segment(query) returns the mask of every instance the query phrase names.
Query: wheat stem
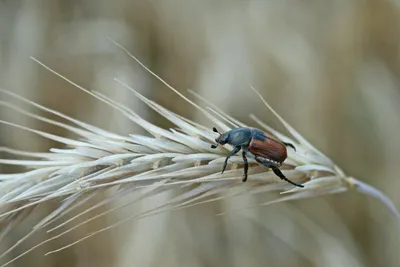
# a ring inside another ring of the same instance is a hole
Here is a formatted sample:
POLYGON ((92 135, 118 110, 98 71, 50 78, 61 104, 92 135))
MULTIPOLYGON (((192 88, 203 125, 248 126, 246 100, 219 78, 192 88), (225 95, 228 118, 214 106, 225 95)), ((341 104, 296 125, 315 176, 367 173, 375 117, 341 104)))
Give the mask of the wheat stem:
MULTIPOLYGON (((61 123, 17 108, 13 105, 0 102, 3 105, 25 115, 68 130, 84 138, 83 142, 39 131, 9 122, 0 121, 1 123, 34 133, 69 146, 69 149, 52 149, 50 153, 37 153, 18 151, 7 148, 1 149, 10 154, 33 157, 32 160, 8 160, 0 159, 0 163, 22 165, 34 169, 20 174, 0 174, 0 221, 9 225, 0 231, 2 237, 26 215, 29 210, 45 202, 55 199, 61 203, 59 207, 33 227, 32 231, 3 253, 2 258, 38 230, 44 228, 51 233, 72 222, 83 215, 117 199, 132 193, 138 195, 133 201, 100 213, 55 235, 26 251, 4 265, 8 264, 36 248, 102 216, 136 202, 161 193, 179 188, 186 188, 186 192, 152 209, 133 215, 107 227, 93 232, 65 247, 46 253, 50 254, 71 246, 92 236, 118 226, 128 221, 163 212, 185 208, 242 194, 256 194, 277 191, 282 192, 281 197, 255 206, 268 205, 279 202, 319 196, 343 192, 355 187, 361 192, 379 198, 400 221, 400 216, 395 206, 382 192, 351 177, 346 176, 343 171, 326 156, 314 147, 279 115, 265 100, 258 91, 251 87, 261 100, 285 127, 292 137, 282 134, 255 117, 251 116, 260 127, 287 142, 296 144, 297 152, 289 150, 288 158, 283 167, 283 175, 296 182, 303 182, 305 188, 294 187, 282 181, 268 169, 257 166, 254 160, 249 160, 250 167, 248 182, 242 183, 242 159, 239 155, 231 158, 227 171, 221 174, 221 168, 226 156, 232 148, 227 146, 210 149, 216 137, 211 128, 191 121, 168 110, 135 91, 129 84, 115 78, 115 81, 131 92, 146 105, 174 124, 176 129, 163 129, 142 118, 132 110, 103 94, 83 88, 36 59, 31 59, 62 79, 110 106, 147 131, 151 136, 136 135, 122 136, 77 120, 4 90, 0 91, 15 99, 65 119, 76 126, 61 123), (67 214, 85 203, 99 192, 110 188, 115 190, 108 198, 94 205, 90 208, 65 221, 60 220, 67 214), (58 225, 52 226, 57 220, 61 221, 58 225)), ((203 108, 182 94, 153 72, 114 40, 110 39, 148 72, 198 110, 210 121, 210 125, 217 126, 225 131, 237 126, 247 126, 222 111, 217 107, 192 91, 190 93, 208 105, 203 108)))

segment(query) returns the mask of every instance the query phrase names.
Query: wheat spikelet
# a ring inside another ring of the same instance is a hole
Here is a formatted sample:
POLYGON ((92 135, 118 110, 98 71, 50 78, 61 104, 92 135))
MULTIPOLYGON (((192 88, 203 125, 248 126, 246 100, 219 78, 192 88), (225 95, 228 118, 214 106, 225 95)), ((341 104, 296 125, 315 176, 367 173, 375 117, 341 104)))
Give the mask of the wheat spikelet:
MULTIPOLYGON (((150 70, 125 49, 113 41, 156 78, 201 112, 209 121, 209 126, 200 125, 168 110, 140 94, 123 81, 115 79, 118 84, 129 90, 149 107, 174 124, 175 128, 163 129, 140 117, 136 112, 98 92, 88 90, 74 83, 35 59, 35 61, 56 75, 80 89, 114 108, 130 120, 147 131, 148 135, 138 135, 122 136, 82 122, 40 105, 13 93, 3 90, 1 92, 19 101, 67 120, 69 124, 63 123, 40 116, 4 102, 0 104, 32 118, 63 128, 79 136, 79 141, 32 129, 6 121, 0 121, 4 124, 31 132, 66 145, 66 149, 51 149, 50 153, 26 152, 4 147, 0 149, 4 152, 15 155, 16 159, 0 159, 0 164, 12 164, 22 166, 30 169, 24 173, 0 175, 0 222, 6 226, 1 229, 0 240, 31 212, 35 207, 51 200, 60 201, 59 207, 33 227, 31 232, 2 254, 3 257, 39 229, 45 229, 50 233, 66 225, 74 222, 78 217, 114 200, 130 194, 136 194, 135 202, 175 188, 185 188, 186 192, 158 206, 141 213, 135 214, 103 229, 93 232, 71 244, 48 253, 54 253, 99 233, 115 227, 131 219, 136 219, 162 212, 191 207, 199 204, 242 194, 257 194, 269 192, 280 192, 281 196, 272 201, 257 206, 280 202, 343 192, 355 188, 364 193, 377 197, 400 219, 397 209, 388 198, 378 190, 347 175, 326 156, 314 147, 284 120, 262 97, 256 90, 252 88, 269 109, 285 127, 292 137, 284 135, 252 115, 255 126, 276 136, 286 142, 293 143, 298 151, 290 150, 282 169, 283 174, 291 180, 305 185, 304 189, 295 187, 281 180, 268 169, 257 165, 255 161, 250 159, 249 179, 245 184, 241 181, 243 170, 241 155, 231 157, 227 170, 221 175, 222 164, 233 147, 227 146, 211 149, 217 135, 211 131, 213 125, 224 131, 237 127, 245 127, 250 126, 236 120, 206 101, 206 107, 201 107, 180 93, 150 70), (109 197, 66 221, 64 216, 81 206, 95 195, 107 191, 109 197)), ((3 265, 4 266, 34 249, 110 212, 130 204, 126 202, 123 206, 111 209, 73 226, 41 243, 3 265)), ((193 96, 204 102, 201 97, 192 92, 193 96)))

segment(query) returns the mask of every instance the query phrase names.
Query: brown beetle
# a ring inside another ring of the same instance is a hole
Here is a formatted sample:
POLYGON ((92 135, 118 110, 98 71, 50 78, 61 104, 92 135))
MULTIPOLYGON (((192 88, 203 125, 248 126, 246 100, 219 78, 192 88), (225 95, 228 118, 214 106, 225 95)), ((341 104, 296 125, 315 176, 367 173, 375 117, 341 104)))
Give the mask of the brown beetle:
MULTIPOLYGON (((247 179, 248 171, 248 163, 246 153, 250 153, 258 163, 266 167, 271 168, 276 175, 289 183, 299 187, 304 187, 303 185, 295 183, 284 176, 279 168, 286 159, 287 157, 287 151, 286 147, 289 146, 295 149, 295 148, 292 144, 283 142, 276 138, 271 136, 260 130, 252 128, 238 128, 225 132, 215 139, 218 145, 230 144, 234 147, 234 148, 225 160, 222 172, 223 173, 226 167, 229 158, 237 153, 242 149, 242 155, 244 163, 244 176, 242 180, 244 183, 247 179)), ((214 126, 213 131, 219 133, 217 129, 214 126)), ((211 148, 216 148, 217 145, 212 145, 211 148)))

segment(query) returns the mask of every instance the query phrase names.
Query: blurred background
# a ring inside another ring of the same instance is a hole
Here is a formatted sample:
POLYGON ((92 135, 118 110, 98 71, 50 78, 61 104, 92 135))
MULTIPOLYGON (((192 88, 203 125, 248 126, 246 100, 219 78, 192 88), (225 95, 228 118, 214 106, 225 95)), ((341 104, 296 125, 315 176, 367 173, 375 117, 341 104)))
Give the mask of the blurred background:
MULTIPOLYGON (((146 96, 173 111, 204 124, 204 118, 155 79, 107 39, 111 37, 125 47, 173 86, 185 94, 191 89, 209 100, 231 115, 251 125, 250 114, 254 114, 280 131, 284 129, 250 89, 249 84, 254 85, 280 114, 313 144, 336 162, 346 173, 379 188, 399 206, 400 120, 400 2, 395 0, 340 1, 261 1, 257 0, 237 1, 166 1, 124 0, 108 1, 2 0, 0 6, 0 87, 81 120, 120 134, 143 133, 140 129, 111 108, 84 93, 42 68, 28 57, 33 56, 83 87, 100 91, 137 111, 142 116, 163 127, 170 127, 167 122, 149 110, 129 92, 113 81, 114 76, 125 81, 146 96)), ((33 251, 9 266, 86 266, 144 266, 272 266, 276 267, 297 266, 400 266, 400 229, 389 212, 378 201, 353 192, 250 209, 243 213, 215 216, 218 212, 233 208, 239 203, 255 204, 263 201, 264 196, 249 196, 206 204, 182 211, 167 213, 128 223, 87 240, 67 250, 45 257, 43 253, 70 243, 92 231, 104 227, 129 215, 172 197, 174 193, 162 194, 101 218, 33 251)), ((0 145, 31 151, 44 151, 61 145, 23 131, 0 124, 0 145)), ((69 136, 68 132, 33 120, 4 107, 0 111, 1 119, 63 136, 69 136)), ((56 207, 56 203, 43 206, 0 244, 2 252, 13 244, 41 218, 56 207)), ((46 238, 46 233, 40 231, 9 255, 9 259, 46 238)), ((17 172, 15 167, 0 165, 1 173, 17 172)), ((0 100, 9 102, 10 98, 1 93, 0 100)), ((122 205, 126 199, 122 199, 111 205, 122 205)), ((102 199, 99 195, 92 204, 102 199)))

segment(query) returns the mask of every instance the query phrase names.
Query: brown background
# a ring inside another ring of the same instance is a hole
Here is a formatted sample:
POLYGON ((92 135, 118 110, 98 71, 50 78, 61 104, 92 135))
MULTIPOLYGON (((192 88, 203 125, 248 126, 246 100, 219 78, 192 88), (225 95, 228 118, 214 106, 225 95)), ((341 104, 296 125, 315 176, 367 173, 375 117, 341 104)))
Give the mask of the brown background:
MULTIPOLYGON (((154 71, 183 93, 189 88, 204 96, 232 115, 250 124, 249 114, 254 113, 272 126, 283 129, 247 86, 252 84, 259 89, 276 110, 314 145, 330 157, 350 175, 374 185, 400 205, 399 187, 400 75, 400 4, 396 1, 279 1, 275 0, 223 1, 108 1, 102 0, 92 1, 17 0, 0 2, 0 87, 84 121, 122 134, 141 133, 140 129, 108 107, 35 64, 29 57, 33 56, 82 86, 100 91, 117 99, 151 121, 165 127, 170 125, 150 111, 131 94, 112 80, 116 77, 122 79, 153 100, 182 115, 204 122, 187 103, 180 100, 164 86, 145 72, 106 38, 112 37, 141 59, 154 71)), ((60 253, 44 257, 45 252, 72 242, 86 233, 105 226, 139 210, 170 198, 172 194, 163 194, 98 220, 38 249, 17 261, 11 266, 277 266, 400 266, 399 245, 399 228, 393 218, 379 202, 351 191, 344 194, 253 209, 244 214, 215 217, 216 213, 244 202, 253 203, 264 201, 264 196, 250 196, 204 205, 184 211, 160 215, 125 225, 97 236, 60 253)), ((60 145, 17 129, 0 125, 0 145, 31 151, 44 151, 60 145)), ((68 137, 67 132, 33 120, 8 109, 0 107, 1 119, 68 137)), ((43 215, 55 207, 53 203, 43 207, 42 214, 36 213, 0 244, 2 250, 14 243, 43 215)), ((14 256, 45 238, 45 233, 38 233, 9 256, 14 256)), ((17 168, 1 165, 0 172, 14 172, 17 168)), ((0 100, 11 101, 1 93, 0 100)))

